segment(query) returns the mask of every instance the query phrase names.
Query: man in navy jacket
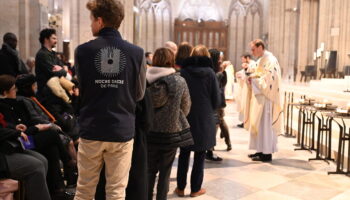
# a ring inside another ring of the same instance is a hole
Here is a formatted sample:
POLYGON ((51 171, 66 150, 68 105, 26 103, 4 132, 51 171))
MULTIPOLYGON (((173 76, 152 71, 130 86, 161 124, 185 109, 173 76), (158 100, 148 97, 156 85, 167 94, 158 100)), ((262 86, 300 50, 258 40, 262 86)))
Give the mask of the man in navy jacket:
POLYGON ((91 13, 91 30, 96 39, 81 45, 77 47, 75 57, 81 97, 80 102, 80 114, 79 121, 81 142, 80 140, 78 155, 78 167, 79 175, 76 195, 75 200, 93 199, 101 168, 104 162, 106 171, 106 199, 125 199, 125 188, 127 184, 129 171, 130 167, 135 127, 135 114, 136 102, 142 99, 144 95, 146 85, 145 74, 146 69, 144 53, 142 49, 127 42, 122 39, 120 33, 117 31, 124 17, 124 6, 117 0, 92 0, 87 3, 87 7, 91 13))

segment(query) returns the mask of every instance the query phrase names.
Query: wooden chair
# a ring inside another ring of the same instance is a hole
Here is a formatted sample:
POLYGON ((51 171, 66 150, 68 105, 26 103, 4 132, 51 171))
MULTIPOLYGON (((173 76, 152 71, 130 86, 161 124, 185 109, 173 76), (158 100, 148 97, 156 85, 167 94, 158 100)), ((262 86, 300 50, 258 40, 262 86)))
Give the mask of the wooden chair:
POLYGON ((344 72, 338 72, 338 77, 340 78, 344 78, 346 76, 350 76, 350 66, 344 66, 343 71, 344 72))
POLYGON ((337 71, 336 69, 337 55, 337 51, 330 51, 330 55, 326 64, 325 68, 321 68, 320 71, 321 72, 320 79, 322 78, 331 77, 335 78, 336 76, 337 71))
POLYGON ((18 191, 19 187, 18 181, 10 179, 3 179, 1 180, 0 181, 0 199, 9 200, 13 200, 14 198, 14 192, 18 191))
POLYGON ((304 76, 304 81, 305 83, 308 77, 309 77, 311 81, 311 79, 315 79, 317 78, 317 74, 316 67, 313 65, 308 65, 306 66, 304 71, 301 71, 301 76, 300 81, 301 83, 304 76))

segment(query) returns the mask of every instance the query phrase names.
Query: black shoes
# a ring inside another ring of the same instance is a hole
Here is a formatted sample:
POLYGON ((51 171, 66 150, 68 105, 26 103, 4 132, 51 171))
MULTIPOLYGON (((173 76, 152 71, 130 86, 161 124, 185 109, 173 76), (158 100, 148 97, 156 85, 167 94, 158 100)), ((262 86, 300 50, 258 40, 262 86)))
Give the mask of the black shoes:
POLYGON ((232 150, 232 146, 230 145, 227 146, 227 151, 231 151, 232 150))
POLYGON ((206 160, 217 162, 219 162, 223 160, 223 159, 216 155, 215 156, 213 152, 214 151, 208 150, 206 154, 206 160))
POLYGON ((244 128, 244 123, 240 123, 242 124, 238 124, 237 127, 242 128, 244 128))
POLYGON ((251 158, 257 157, 262 155, 262 152, 257 152, 254 154, 248 154, 248 157, 251 158))
POLYGON ((267 162, 271 162, 272 160, 272 154, 261 154, 261 155, 253 157, 252 156, 252 161, 258 161, 267 162))

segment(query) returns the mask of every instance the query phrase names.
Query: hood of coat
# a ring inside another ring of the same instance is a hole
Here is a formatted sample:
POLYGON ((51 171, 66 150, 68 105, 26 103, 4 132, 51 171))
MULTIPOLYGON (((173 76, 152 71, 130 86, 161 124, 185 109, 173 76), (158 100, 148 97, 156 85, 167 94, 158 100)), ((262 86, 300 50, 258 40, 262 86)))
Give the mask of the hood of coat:
POLYGON ((176 72, 177 71, 173 68, 161 67, 149 67, 148 69, 147 67, 146 78, 149 84, 151 84, 161 78, 167 76, 176 72))
POLYGON ((187 71, 190 74, 194 76, 203 77, 207 76, 212 73, 214 72, 212 68, 212 62, 210 58, 205 56, 196 56, 188 58, 184 61, 184 65, 183 70, 187 71))

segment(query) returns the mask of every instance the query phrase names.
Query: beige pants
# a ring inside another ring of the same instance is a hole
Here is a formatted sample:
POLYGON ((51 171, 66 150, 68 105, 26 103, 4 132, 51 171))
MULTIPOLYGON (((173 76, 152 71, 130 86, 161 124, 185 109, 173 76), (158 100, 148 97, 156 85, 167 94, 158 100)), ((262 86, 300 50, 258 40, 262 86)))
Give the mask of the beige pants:
POLYGON ((79 144, 78 153, 78 169, 79 173, 76 194, 74 200, 93 200, 96 190, 96 186, 99 180, 99 176, 104 162, 105 163, 106 191, 106 200, 121 200, 125 199, 125 189, 127 185, 131 161, 133 145, 133 140, 121 143, 115 142, 105 142, 81 139, 79 144))

